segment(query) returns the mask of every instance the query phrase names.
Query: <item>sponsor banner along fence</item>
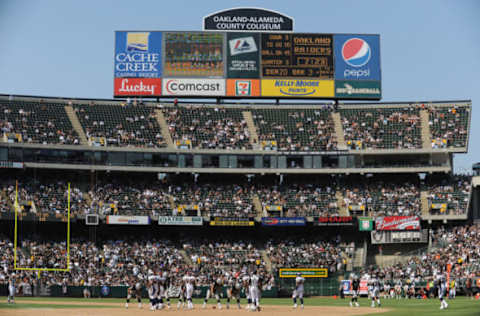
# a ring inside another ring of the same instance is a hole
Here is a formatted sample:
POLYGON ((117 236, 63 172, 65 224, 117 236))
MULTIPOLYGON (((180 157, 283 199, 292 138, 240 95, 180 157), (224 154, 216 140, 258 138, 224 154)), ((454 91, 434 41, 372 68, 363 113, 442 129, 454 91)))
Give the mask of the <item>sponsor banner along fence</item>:
POLYGON ((354 221, 353 217, 349 216, 333 216, 331 217, 318 217, 316 221, 315 222, 316 225, 321 226, 353 226, 354 222, 354 221))
POLYGON ((210 226, 254 226, 255 222, 251 219, 247 218, 239 218, 219 217, 214 217, 210 222, 210 226))
POLYGON ((420 230, 420 221, 419 217, 415 216, 388 216, 386 217, 377 217, 375 220, 375 224, 376 230, 398 230, 396 231, 403 230, 420 230))
POLYGON ((113 224, 134 225, 149 225, 150 223, 150 218, 147 216, 124 216, 108 215, 106 220, 107 224, 113 224))
POLYGON ((203 224, 203 218, 199 216, 159 216, 158 221, 158 225, 167 225, 186 226, 202 226, 203 224))
POLYGON ((303 217, 263 217, 262 220, 262 226, 305 226, 306 224, 306 219, 303 217))
POLYGON ((301 276, 305 278, 327 278, 328 276, 328 269, 324 268, 280 268, 279 271, 279 277, 282 278, 295 278, 297 274, 297 273, 301 273, 301 276))

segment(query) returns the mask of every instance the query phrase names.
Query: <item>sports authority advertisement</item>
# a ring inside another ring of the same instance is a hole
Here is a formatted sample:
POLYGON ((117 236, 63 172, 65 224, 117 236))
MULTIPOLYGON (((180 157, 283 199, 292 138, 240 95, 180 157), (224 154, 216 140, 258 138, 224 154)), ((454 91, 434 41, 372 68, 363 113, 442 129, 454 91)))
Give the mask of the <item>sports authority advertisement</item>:
POLYGON ((162 67, 161 63, 162 57, 162 32, 137 32, 115 31, 115 48, 114 77, 119 78, 127 77, 142 78, 158 78, 162 77, 162 67))
POLYGON ((334 216, 330 217, 319 217, 316 222, 315 222, 317 226, 352 226, 354 222, 353 221, 353 217, 351 216, 334 216))
POLYGON ((203 224, 203 218, 199 216, 159 216, 158 221, 158 225, 165 225, 184 226, 202 226, 203 224))
POLYGON ((106 220, 107 224, 113 224, 134 225, 149 225, 150 223, 150 218, 147 216, 120 216, 108 215, 106 220))
POLYGON ((161 83, 162 79, 158 78, 114 78, 114 95, 117 96, 161 96, 161 83))
POLYGON ((227 79, 227 96, 240 97, 245 97, 260 96, 260 80, 254 79, 227 79))
POLYGON ((415 216, 389 216, 387 217, 376 217, 375 224, 376 230, 398 231, 405 230, 420 230, 420 221, 419 217, 415 216))
POLYGON ((165 96, 225 96, 226 89, 225 88, 225 79, 188 79, 170 78, 166 78, 162 80, 162 95, 165 96))
POLYGON ((334 80, 312 80, 290 79, 266 79, 261 81, 261 93, 262 97, 295 97, 299 98, 332 97, 334 96, 334 80))
POLYGON ((251 33, 227 33, 227 78, 251 78, 255 79, 259 78, 260 66, 260 55, 259 57, 260 46, 259 42, 260 38, 259 34, 251 33))
POLYGON ((380 81, 349 80, 341 80, 343 81, 335 80, 335 97, 343 99, 381 99, 381 85, 380 81))
POLYGON ((379 35, 339 34, 334 34, 334 41, 335 67, 335 80, 381 80, 380 63, 380 40, 379 35))
POLYGON ((324 278, 328 277, 328 269, 324 268, 280 268, 279 271, 279 277, 282 278, 296 278, 297 273, 300 273, 302 277, 307 278, 324 278))
POLYGON ((306 219, 303 217, 263 217, 262 220, 262 226, 305 226, 306 224, 306 219))

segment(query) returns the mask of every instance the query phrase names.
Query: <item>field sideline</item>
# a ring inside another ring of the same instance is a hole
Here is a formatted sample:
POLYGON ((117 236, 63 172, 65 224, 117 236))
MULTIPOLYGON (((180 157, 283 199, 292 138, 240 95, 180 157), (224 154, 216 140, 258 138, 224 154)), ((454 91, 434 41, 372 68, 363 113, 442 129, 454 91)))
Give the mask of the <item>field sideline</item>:
MULTIPOLYGON (((262 299, 261 304, 265 309, 261 312, 267 315, 289 314, 293 312, 308 315, 317 315, 321 313, 327 313, 331 315, 366 315, 370 314, 394 316, 407 315, 416 315, 429 316, 437 315, 480 316, 480 301, 459 297, 454 300, 449 300, 449 308, 445 310, 439 310, 440 303, 437 299, 423 300, 382 300, 382 308, 370 308, 370 301, 365 298, 360 298, 361 309, 348 307, 349 299, 342 300, 329 297, 320 298, 307 298, 305 302, 306 306, 304 310, 295 310, 291 308, 292 303, 291 299, 284 298, 278 299, 262 299)), ((12 315, 86 315, 114 315, 149 314, 153 313, 148 309, 147 300, 143 300, 144 304, 143 311, 139 310, 136 303, 132 303, 127 311, 124 306, 125 299, 112 299, 52 298, 16 298, 16 305, 8 305, 5 297, 0 297, 0 314, 7 316, 12 315)), ((195 314, 210 315, 217 313, 224 315, 234 315, 245 314, 244 310, 240 311, 233 305, 229 311, 224 309, 220 311, 212 309, 213 300, 209 301, 209 306, 206 310, 201 309, 202 299, 195 299, 195 314)), ((192 313, 186 310, 176 311, 177 299, 172 299, 172 310, 159 311, 155 313, 173 313, 179 315, 192 313)), ((245 300, 241 300, 244 305, 245 300)))

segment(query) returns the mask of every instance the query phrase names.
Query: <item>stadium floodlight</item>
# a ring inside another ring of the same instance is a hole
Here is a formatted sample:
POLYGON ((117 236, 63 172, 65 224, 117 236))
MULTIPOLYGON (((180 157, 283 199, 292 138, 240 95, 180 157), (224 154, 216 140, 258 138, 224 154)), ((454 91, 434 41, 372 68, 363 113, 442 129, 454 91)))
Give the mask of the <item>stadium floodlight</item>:
POLYGON ((33 268, 17 267, 17 246, 18 240, 17 236, 18 226, 18 214, 19 210, 18 195, 18 180, 16 183, 15 201, 14 206, 15 211, 14 244, 14 270, 33 271, 41 272, 42 271, 48 271, 67 272, 71 270, 70 263, 70 192, 70 182, 68 182, 67 207, 67 260, 65 268, 33 268))

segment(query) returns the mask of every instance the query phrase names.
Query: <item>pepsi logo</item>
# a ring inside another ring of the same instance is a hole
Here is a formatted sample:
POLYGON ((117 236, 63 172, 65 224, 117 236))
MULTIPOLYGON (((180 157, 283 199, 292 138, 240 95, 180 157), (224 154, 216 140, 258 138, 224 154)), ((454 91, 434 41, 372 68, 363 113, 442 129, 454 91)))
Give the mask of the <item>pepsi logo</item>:
POLYGON ((369 45, 365 40, 358 38, 351 38, 345 42, 343 46, 341 51, 343 60, 349 65, 353 67, 359 67, 363 66, 368 63, 371 57, 371 49, 369 45))

